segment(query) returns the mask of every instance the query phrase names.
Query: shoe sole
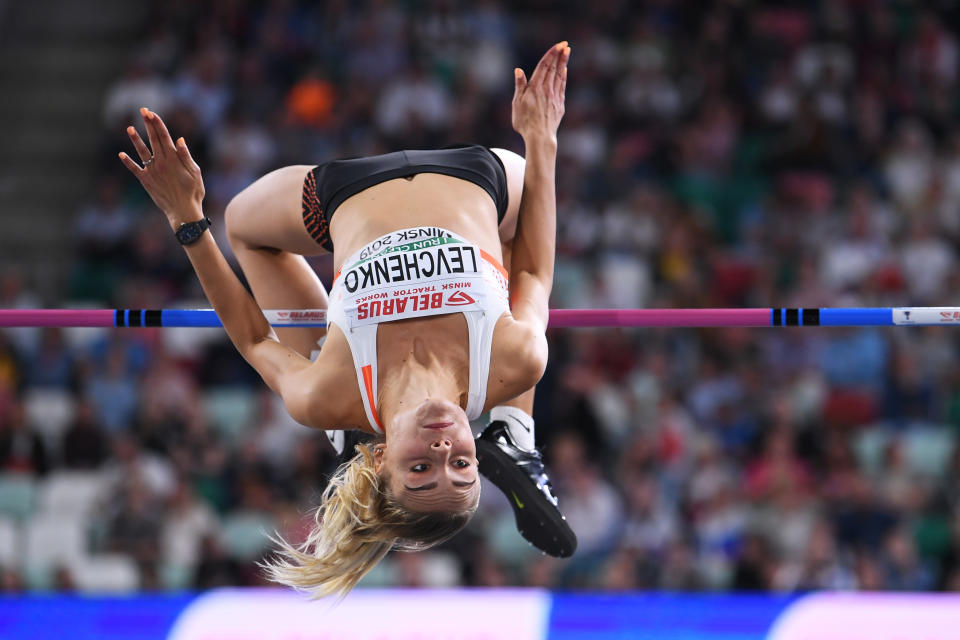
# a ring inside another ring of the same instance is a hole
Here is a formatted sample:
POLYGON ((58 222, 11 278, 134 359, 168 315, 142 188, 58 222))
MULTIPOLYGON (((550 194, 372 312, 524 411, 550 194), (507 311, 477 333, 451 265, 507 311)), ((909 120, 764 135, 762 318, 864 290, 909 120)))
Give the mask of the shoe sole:
POLYGON ((551 556, 563 558, 572 556, 577 546, 576 536, 558 510, 515 463, 508 458, 504 460, 499 456, 505 456, 497 445, 481 438, 476 441, 479 471, 490 480, 505 494, 513 509, 518 530, 525 539, 539 549, 551 556))

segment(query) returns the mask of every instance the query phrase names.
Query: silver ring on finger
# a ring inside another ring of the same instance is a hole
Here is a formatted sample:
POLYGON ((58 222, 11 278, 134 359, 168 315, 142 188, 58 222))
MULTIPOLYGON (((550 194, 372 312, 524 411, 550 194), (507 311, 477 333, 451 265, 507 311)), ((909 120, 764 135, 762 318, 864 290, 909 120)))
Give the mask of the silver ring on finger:
POLYGON ((154 156, 151 156, 151 157, 144 161, 143 162, 143 168, 145 169, 151 164, 154 159, 154 156))

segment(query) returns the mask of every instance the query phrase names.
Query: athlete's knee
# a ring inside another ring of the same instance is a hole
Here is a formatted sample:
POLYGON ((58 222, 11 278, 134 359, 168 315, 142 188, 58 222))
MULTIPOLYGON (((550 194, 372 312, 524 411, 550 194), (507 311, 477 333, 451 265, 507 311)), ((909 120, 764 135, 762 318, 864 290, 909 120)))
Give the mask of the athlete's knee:
POLYGON ((233 246, 239 243, 248 244, 248 240, 250 236, 248 225, 249 215, 252 205, 248 187, 233 197, 226 206, 224 216, 226 232, 229 240, 233 246))

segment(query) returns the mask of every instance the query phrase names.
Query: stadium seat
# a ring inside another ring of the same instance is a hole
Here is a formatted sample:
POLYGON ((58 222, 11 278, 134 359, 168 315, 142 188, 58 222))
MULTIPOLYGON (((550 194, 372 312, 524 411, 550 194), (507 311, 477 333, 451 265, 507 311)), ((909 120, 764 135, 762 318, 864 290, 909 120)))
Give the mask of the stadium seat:
POLYGON ((458 559, 453 553, 433 550, 428 553, 421 554, 423 558, 423 565, 421 569, 421 576, 424 586, 432 588, 451 588, 460 585, 461 575, 458 559))
POLYGON ((58 564, 73 565, 86 555, 86 522, 81 518, 59 514, 42 514, 32 518, 26 523, 24 531, 26 541, 24 559, 26 565, 32 567, 48 567, 58 564))
POLYGON ((12 568, 19 567, 21 556, 19 533, 17 524, 12 518, 0 518, 0 567, 12 568))
POLYGON ((227 387, 212 389, 204 394, 203 403, 205 414, 208 420, 227 442, 234 443, 240 439, 251 423, 256 407, 256 395, 247 388, 227 387))
MULTIPOLYGON (((64 340, 67 346, 75 353, 83 353, 88 351, 95 342, 105 340, 108 333, 108 329, 97 327, 75 327, 73 328, 65 328, 63 331, 64 340)), ((90 304, 80 301, 66 301, 65 306, 72 308, 89 308, 90 304)))
POLYGON ((917 474, 934 478, 942 477, 946 470, 956 445, 954 434, 950 426, 924 425, 910 429, 902 435, 904 454, 908 467, 917 474))
POLYGON ((161 586, 164 590, 171 591, 181 591, 191 588, 192 581, 194 572, 194 568, 170 563, 162 563, 159 568, 159 578, 161 586))
POLYGON ((514 517, 511 512, 504 512, 497 515, 489 521, 486 528, 487 534, 487 543, 497 560, 505 565, 516 566, 521 566, 539 552, 524 539, 517 531, 514 517))
POLYGON ((103 496, 105 487, 104 476, 98 472, 62 471, 51 474, 46 480, 40 482, 38 508, 41 513, 49 513, 70 514, 79 516, 89 514, 103 496))
POLYGON ((33 477, 21 474, 2 474, 0 478, 0 515, 6 515, 20 519, 25 519, 33 513, 36 499, 36 483, 33 477))
POLYGON ((33 591, 49 591, 53 586, 55 569, 52 565, 28 565, 22 569, 23 580, 28 590, 33 591))
POLYGON ((221 543, 227 554, 239 560, 248 561, 257 558, 271 545, 266 535, 274 531, 276 524, 272 519, 264 515, 253 512, 241 512, 225 516, 220 535, 221 543))
POLYGON ((85 593, 126 593, 134 591, 139 588, 140 580, 139 570, 133 559, 123 554, 102 554, 83 558, 71 564, 70 569, 79 591, 85 593))
POLYGON ((75 415, 75 400, 67 391, 56 389, 38 389, 29 390, 24 396, 24 407, 28 422, 33 429, 42 436, 48 447, 58 449, 64 433, 69 427, 75 415))
POLYGON ((456 556, 449 552, 440 551, 435 549, 424 553, 408 554, 410 553, 395 554, 392 558, 392 572, 389 576, 393 581, 383 586, 418 586, 428 588, 452 588, 460 585, 461 574, 456 556))
POLYGON ((871 475, 879 472, 883 462, 884 453, 890 438, 887 432, 881 426, 875 425, 870 427, 866 427, 859 431, 852 441, 852 445, 855 453, 859 468, 863 471, 871 475))
POLYGON ((368 588, 383 588, 396 586, 398 579, 398 573, 392 555, 388 555, 386 558, 372 568, 368 573, 363 576, 358 584, 359 587, 368 588))

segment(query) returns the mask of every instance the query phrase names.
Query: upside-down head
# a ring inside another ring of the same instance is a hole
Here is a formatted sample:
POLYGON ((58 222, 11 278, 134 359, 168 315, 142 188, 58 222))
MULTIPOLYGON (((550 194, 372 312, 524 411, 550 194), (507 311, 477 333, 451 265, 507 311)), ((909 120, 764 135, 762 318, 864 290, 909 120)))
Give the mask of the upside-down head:
POLYGON ((320 597, 335 594, 343 596, 392 549, 411 551, 427 549, 452 537, 468 523, 477 508, 480 492, 475 446, 466 415, 460 407, 445 401, 429 400, 412 410, 398 414, 388 427, 389 438, 357 446, 357 455, 338 469, 324 492, 315 516, 315 525, 305 541, 297 546, 280 539, 278 555, 263 564, 270 579, 320 597))

